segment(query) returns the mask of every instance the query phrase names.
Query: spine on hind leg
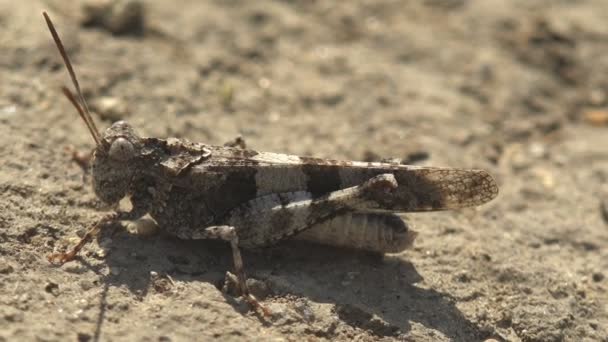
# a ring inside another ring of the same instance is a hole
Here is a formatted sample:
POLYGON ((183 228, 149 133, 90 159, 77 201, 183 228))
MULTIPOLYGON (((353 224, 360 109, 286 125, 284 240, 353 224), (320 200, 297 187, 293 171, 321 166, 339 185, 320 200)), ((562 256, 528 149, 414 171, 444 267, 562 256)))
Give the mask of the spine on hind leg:
POLYGON ((393 214, 353 213, 338 216, 332 219, 316 225, 300 233, 294 237, 295 239, 313 242, 328 245, 384 253, 397 253, 406 249, 411 246, 417 234, 410 230, 406 222, 398 216, 393 214))

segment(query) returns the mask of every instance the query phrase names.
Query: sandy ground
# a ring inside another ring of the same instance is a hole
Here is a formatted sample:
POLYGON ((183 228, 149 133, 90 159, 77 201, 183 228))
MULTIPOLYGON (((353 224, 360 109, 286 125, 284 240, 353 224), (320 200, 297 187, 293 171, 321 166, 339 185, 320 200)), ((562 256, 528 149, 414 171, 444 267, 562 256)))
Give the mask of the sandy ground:
POLYGON ((1 1, 0 17, 0 340, 140 340, 144 341, 227 340, 360 340, 471 341, 489 339, 516 341, 608 340, 608 118, 608 2, 601 0, 573 1, 432 0, 420 1, 210 1, 145 1, 145 26, 111 34, 121 23, 84 25, 86 14, 82 6, 59 1, 1 1), (408 220, 420 234, 413 249, 397 255, 379 256, 293 242, 244 255, 249 276, 269 286, 263 303, 276 314, 268 319, 248 311, 246 305, 218 290, 225 271, 231 269, 231 253, 225 243, 181 241, 162 234, 139 236, 120 229, 102 234, 76 261, 57 268, 47 263, 46 255, 74 244, 90 224, 107 212, 66 150, 67 145, 86 152, 95 145, 83 124, 58 89, 69 80, 41 16, 43 8, 49 11, 68 48, 100 128, 120 118, 130 121, 144 136, 177 137, 219 145, 241 133, 253 149, 356 160, 400 156, 422 165, 483 168, 495 175, 502 192, 490 203, 474 210, 408 215, 408 220))

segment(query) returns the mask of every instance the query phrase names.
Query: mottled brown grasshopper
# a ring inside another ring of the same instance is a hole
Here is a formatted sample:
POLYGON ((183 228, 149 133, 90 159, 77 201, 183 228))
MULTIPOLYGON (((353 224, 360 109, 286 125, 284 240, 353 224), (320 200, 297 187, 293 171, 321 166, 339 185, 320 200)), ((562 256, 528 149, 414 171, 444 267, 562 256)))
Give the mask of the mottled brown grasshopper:
POLYGON ((257 248, 271 245, 293 236, 326 244, 351 247, 385 253, 401 251, 412 244, 415 234, 396 213, 444 210, 481 205, 497 196, 498 188, 493 178, 484 170, 410 166, 393 163, 342 161, 263 152, 228 146, 213 146, 175 138, 163 139, 140 137, 128 123, 119 120, 100 135, 92 119, 70 62, 60 39, 47 14, 43 13, 76 90, 77 100, 65 86, 63 92, 79 113, 96 143, 92 161, 93 190, 104 203, 113 204, 128 196, 132 203, 131 211, 116 211, 102 218, 70 252, 50 255, 49 261, 62 263, 72 260, 78 252, 105 224, 119 220, 134 220, 149 214, 163 230, 182 239, 222 239, 231 243, 239 290, 249 302, 260 307, 256 300, 248 291, 239 248, 257 248))

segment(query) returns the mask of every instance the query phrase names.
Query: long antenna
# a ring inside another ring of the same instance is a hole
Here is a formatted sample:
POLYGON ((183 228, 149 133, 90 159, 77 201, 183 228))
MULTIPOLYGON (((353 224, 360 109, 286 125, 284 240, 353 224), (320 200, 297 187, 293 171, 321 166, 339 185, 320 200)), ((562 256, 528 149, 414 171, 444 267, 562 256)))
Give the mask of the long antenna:
POLYGON ((81 117, 86 124, 87 122, 87 127, 92 135, 97 145, 101 144, 100 143, 98 136, 96 131, 94 131, 94 128, 89 125, 86 118, 86 115, 74 96, 68 88, 64 86, 62 86, 62 90, 64 94, 76 109, 81 117))
POLYGON ((82 108, 78 103, 71 92, 64 86, 62 89, 64 93, 77 110, 87 126, 93 137, 97 145, 100 145, 101 137, 99 132, 92 118, 87 104, 82 93, 77 79, 71 63, 68 57, 64 47, 59 37, 51 20, 46 12, 43 12, 43 15, 57 47, 62 57, 76 91, 77 95, 82 105, 82 108))

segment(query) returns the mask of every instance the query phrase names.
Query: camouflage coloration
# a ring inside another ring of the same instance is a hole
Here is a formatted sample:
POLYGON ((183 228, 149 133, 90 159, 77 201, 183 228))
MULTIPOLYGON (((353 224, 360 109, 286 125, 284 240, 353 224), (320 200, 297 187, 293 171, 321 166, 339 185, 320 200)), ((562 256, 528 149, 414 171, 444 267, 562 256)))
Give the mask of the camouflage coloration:
POLYGON ((388 192, 368 192, 369 201, 346 204, 337 199, 323 202, 326 209, 331 205, 338 207, 331 216, 322 216, 326 219, 348 212, 408 212, 457 209, 481 204, 493 198, 499 192, 495 182, 485 171, 400 165, 396 164, 329 160, 209 145, 174 139, 140 138, 129 124, 120 120, 107 129, 94 153, 92 170, 95 190, 98 197, 111 205, 129 195, 133 205, 142 215, 150 213, 162 229, 181 238, 192 239, 197 237, 193 232, 212 225, 231 225, 236 227, 241 246, 250 248, 267 246, 322 222, 314 205, 320 198, 360 185, 379 175, 393 175, 397 188, 388 192), (297 206, 299 216, 305 209, 310 217, 308 226, 294 225, 285 215, 292 215, 297 206), (261 217, 272 211, 272 219, 256 220, 255 216, 261 217))
POLYGON ((498 194, 498 187, 491 176, 483 170, 409 166, 395 163, 343 161, 247 150, 241 138, 221 147, 172 138, 164 139, 140 137, 130 125, 123 121, 116 122, 101 135, 94 124, 65 50, 48 16, 43 14, 75 86, 78 99, 64 86, 63 92, 80 114, 96 143, 92 159, 93 188, 100 200, 114 206, 123 198, 129 197, 132 203, 132 211, 111 213, 100 220, 70 252, 51 255, 49 260, 63 262, 71 261, 81 248, 106 224, 118 220, 135 220, 149 213, 162 229, 182 239, 223 239, 231 243, 239 288, 252 305, 265 311, 248 291, 239 247, 252 248, 264 247, 301 233, 300 239, 381 252, 398 252, 411 245, 415 235, 395 213, 456 209, 484 204, 498 194))

